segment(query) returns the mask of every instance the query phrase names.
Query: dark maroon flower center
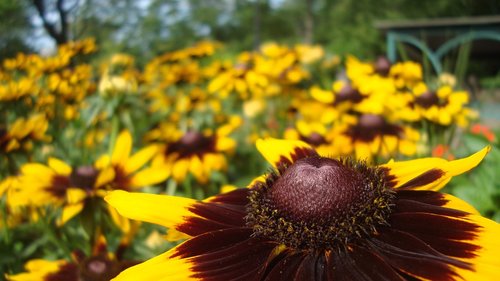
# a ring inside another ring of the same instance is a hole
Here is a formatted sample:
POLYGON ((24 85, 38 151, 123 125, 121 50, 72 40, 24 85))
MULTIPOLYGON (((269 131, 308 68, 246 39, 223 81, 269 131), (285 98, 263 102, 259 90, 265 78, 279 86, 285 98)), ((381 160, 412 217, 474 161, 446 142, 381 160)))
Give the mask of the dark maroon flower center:
POLYGON ((188 131, 177 141, 169 145, 167 149, 167 154, 174 153, 178 153, 180 157, 189 157, 193 155, 197 155, 200 156, 206 153, 215 151, 216 139, 212 136, 206 136, 199 132, 195 131, 188 131))
POLYGON ((364 114, 359 117, 359 123, 358 121, 359 126, 363 129, 374 130, 379 130, 383 128, 386 124, 386 123, 383 117, 379 115, 369 114, 364 114))
POLYGON ((74 167, 70 175, 69 176, 57 175, 53 178, 51 186, 47 186, 46 190, 55 196, 62 199, 66 197, 66 193, 69 188, 79 188, 89 192, 93 190, 99 171, 91 166, 81 166, 79 167, 74 167))
POLYGON ((301 140, 302 140, 316 147, 323 144, 327 143, 325 139, 321 134, 314 132, 307 136, 301 136, 301 140))
POLYGON ((362 175, 354 170, 341 164, 338 160, 326 158, 306 158, 298 161, 287 169, 275 182, 269 191, 268 197, 277 209, 281 210, 283 214, 294 220, 300 221, 309 220, 307 221, 327 220, 331 217, 337 217, 366 200, 366 195, 363 189, 363 182, 362 175))
POLYGON ((298 160, 278 174, 274 173, 269 175, 265 183, 257 182, 253 188, 249 198, 250 202, 248 207, 247 224, 253 228, 255 235, 278 241, 289 246, 302 249, 315 249, 334 248, 338 245, 347 241, 375 233, 376 227, 385 224, 392 208, 394 197, 392 188, 386 187, 386 180, 384 172, 376 168, 368 167, 365 163, 347 159, 335 159, 316 156, 298 160))
POLYGON ((385 57, 384 56, 379 56, 374 64, 375 72, 382 76, 386 76, 389 74, 391 66, 391 62, 385 57))
POLYGON ((403 133, 401 128, 399 126, 387 123, 383 117, 379 115, 371 114, 364 114, 359 116, 358 123, 347 130, 345 133, 355 140, 360 140, 366 142, 372 141, 376 136, 385 135, 390 135, 399 136, 403 133))
POLYGON ((106 272, 108 266, 106 262, 106 261, 95 259, 96 260, 92 260, 87 263, 87 270, 93 273, 98 274, 102 274, 105 272, 106 272))
POLYGON ((88 257, 79 264, 79 274, 82 280, 89 280, 101 281, 110 280, 114 277, 120 272, 119 263, 118 261, 111 260, 103 255, 98 255, 96 256, 88 257))
POLYGON ((439 99, 436 93, 431 91, 426 91, 426 92, 422 94, 415 99, 415 102, 422 107, 427 109, 428 108, 434 105, 438 105, 439 103, 439 99))
POLYGON ((334 104, 336 105, 342 102, 346 101, 350 101, 356 103, 360 102, 363 98, 363 97, 358 90, 353 88, 350 84, 345 84, 341 89, 336 95, 334 104))
POLYGON ((93 167, 91 166, 79 166, 81 167, 74 168, 71 173, 69 178, 70 182, 71 187, 77 187, 88 190, 92 190, 96 181, 99 171, 93 167))

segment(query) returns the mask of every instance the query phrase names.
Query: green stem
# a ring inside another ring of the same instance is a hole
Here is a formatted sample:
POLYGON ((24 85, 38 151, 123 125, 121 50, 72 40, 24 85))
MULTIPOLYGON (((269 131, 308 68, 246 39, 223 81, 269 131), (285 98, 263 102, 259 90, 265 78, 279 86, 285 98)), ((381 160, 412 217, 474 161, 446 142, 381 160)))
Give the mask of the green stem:
POLYGON ((186 195, 186 197, 193 198, 193 189, 192 184, 191 175, 187 175, 187 176, 184 181, 184 187, 186 195))
POLYGON ((4 200, 5 196, 1 201, 2 219, 3 226, 2 229, 3 236, 6 243, 6 244, 10 244, 11 238, 11 237, 8 224, 7 215, 8 217, 8 212, 6 202, 6 200, 4 200))
POLYGON ((64 240, 61 234, 60 236, 60 231, 59 227, 52 224, 54 220, 50 218, 53 216, 47 216, 43 213, 39 213, 40 218, 46 218, 42 220, 43 222, 44 231, 47 236, 52 243, 59 249, 60 249, 64 252, 65 256, 70 257, 71 253, 71 251, 68 247, 64 242, 65 238, 64 240))
POLYGON ((176 189, 177 191, 177 186, 178 186, 176 181, 172 178, 168 180, 166 184, 167 184, 167 195, 171 195, 171 196, 175 195, 176 189))
POLYGON ((18 168, 16 164, 16 162, 12 154, 13 153, 7 153, 7 159, 8 167, 10 175, 14 175, 18 172, 18 168))

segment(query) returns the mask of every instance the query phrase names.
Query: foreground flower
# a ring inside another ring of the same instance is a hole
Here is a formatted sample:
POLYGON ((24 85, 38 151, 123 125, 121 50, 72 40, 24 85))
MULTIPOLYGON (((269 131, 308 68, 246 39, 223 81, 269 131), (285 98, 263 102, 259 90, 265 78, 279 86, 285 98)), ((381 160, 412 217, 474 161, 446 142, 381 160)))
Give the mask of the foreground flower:
POLYGON ((497 257, 500 245, 497 238, 500 233, 499 224, 479 216, 474 209, 460 199, 434 191, 442 187, 454 176, 467 171, 480 163, 490 148, 483 149, 470 157, 450 162, 436 157, 403 162, 390 162, 384 165, 372 167, 354 160, 322 157, 304 142, 269 139, 257 141, 257 148, 274 167, 275 171, 254 181, 249 189, 240 189, 212 197, 204 201, 168 196, 138 194, 116 191, 107 196, 106 200, 124 216, 163 225, 186 234, 190 239, 167 252, 121 273, 115 280, 434 280, 500 280, 500 262, 497 257))

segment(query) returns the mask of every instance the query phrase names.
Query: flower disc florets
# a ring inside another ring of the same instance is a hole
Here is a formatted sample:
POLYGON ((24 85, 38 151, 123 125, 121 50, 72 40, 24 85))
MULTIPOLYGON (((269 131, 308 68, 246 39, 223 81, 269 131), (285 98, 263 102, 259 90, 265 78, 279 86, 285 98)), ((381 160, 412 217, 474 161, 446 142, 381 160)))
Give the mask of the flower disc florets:
POLYGON ((333 248, 355 239, 376 233, 376 227, 387 223, 387 219, 394 201, 394 191, 386 186, 384 172, 378 168, 368 167, 365 163, 349 159, 335 159, 316 156, 299 160, 279 172, 272 173, 268 176, 265 183, 258 181, 252 189, 248 209, 247 224, 253 228, 255 235, 272 239, 291 247, 302 249, 318 249, 333 248))

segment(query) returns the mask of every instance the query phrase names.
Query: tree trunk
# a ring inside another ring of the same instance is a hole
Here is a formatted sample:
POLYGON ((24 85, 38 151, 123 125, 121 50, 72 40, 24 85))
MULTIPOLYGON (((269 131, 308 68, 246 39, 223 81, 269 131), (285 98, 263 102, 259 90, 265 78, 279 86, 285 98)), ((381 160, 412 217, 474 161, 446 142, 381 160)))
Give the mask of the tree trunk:
POLYGON ((304 25, 304 43, 309 44, 313 44, 314 26, 313 5, 313 0, 306 0, 306 11, 304 25))

